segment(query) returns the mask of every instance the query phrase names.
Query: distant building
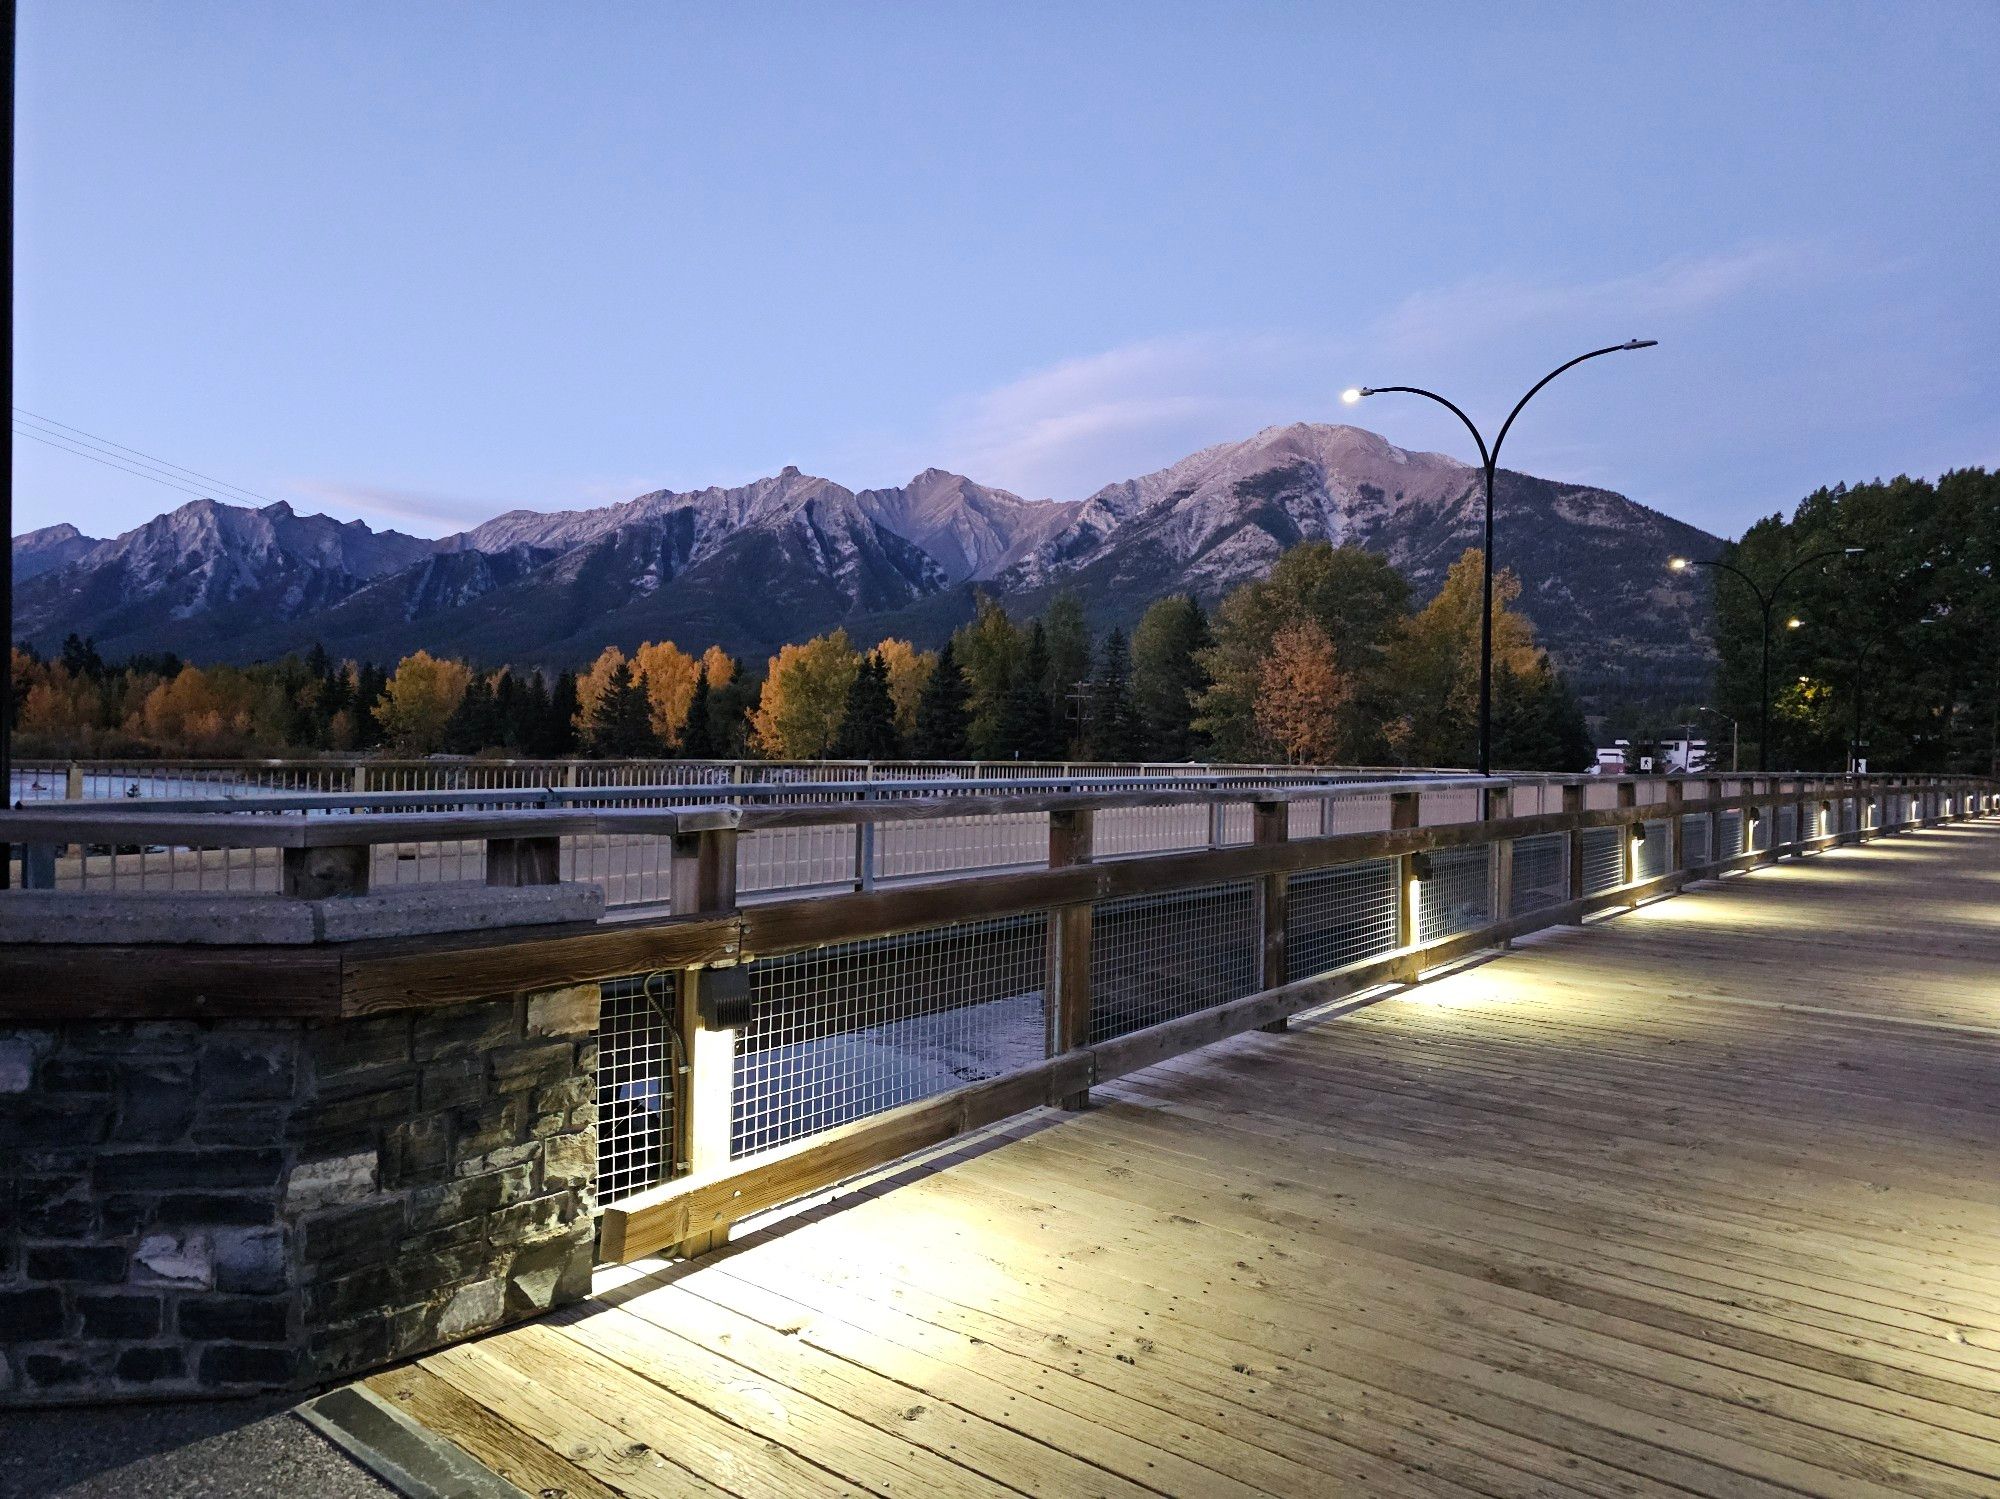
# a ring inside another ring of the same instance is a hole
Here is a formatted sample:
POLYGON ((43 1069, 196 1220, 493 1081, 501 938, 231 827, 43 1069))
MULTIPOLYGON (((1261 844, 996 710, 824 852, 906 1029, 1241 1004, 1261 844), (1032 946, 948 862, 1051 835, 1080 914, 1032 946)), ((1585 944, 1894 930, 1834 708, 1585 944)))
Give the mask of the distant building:
POLYGON ((1706 739, 1683 738, 1675 740, 1645 743, 1635 746, 1627 739, 1616 739, 1611 746, 1598 748, 1592 774, 1614 776, 1632 774, 1698 774, 1710 769, 1710 752, 1706 739))

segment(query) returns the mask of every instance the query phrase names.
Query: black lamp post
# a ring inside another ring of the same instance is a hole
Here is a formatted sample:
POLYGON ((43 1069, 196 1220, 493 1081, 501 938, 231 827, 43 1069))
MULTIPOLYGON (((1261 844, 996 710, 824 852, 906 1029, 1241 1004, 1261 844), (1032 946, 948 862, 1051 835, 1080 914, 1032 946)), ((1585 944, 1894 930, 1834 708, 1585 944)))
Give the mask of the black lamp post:
POLYGON ((1606 354, 1655 346, 1657 340, 1632 339, 1622 344, 1594 350, 1567 361, 1542 378, 1519 400, 1504 422, 1490 450, 1478 428, 1459 406, 1435 392, 1411 386, 1355 387, 1343 392, 1343 400, 1351 405, 1366 396, 1387 393, 1416 394, 1440 404, 1457 416, 1474 438, 1482 462, 1484 489, 1482 598, 1478 746, 1478 771, 1483 776, 1491 773, 1492 709, 1492 620, 1494 564, 1494 492, 1498 458, 1504 440, 1513 423, 1530 399, 1559 375, 1581 363, 1606 354))
MULTIPOLYGON (((1814 554, 1798 561, 1782 573, 1767 593, 1749 575, 1733 565, 1718 559, 1699 560, 1680 557, 1671 558, 1668 565, 1672 571, 1681 572, 1691 567, 1713 567, 1732 573, 1748 587, 1759 603, 1762 622, 1762 653, 1760 699, 1759 773, 1769 771, 1770 654, 1773 610, 1784 585, 1793 575, 1811 563, 1832 558, 1849 558, 1861 555, 1866 548, 1849 547, 1814 554)), ((1787 628, 1798 628, 1802 622, 1795 618, 1787 620, 1787 628)))

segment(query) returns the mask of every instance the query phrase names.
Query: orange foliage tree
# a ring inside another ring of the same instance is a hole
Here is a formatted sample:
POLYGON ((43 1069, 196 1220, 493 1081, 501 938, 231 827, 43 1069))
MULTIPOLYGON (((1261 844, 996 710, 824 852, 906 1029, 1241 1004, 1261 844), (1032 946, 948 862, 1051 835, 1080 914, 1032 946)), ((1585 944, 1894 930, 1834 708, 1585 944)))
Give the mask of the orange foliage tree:
POLYGON ((1306 619, 1283 625, 1273 635, 1270 651, 1260 667, 1255 713, 1257 727, 1295 763, 1335 764, 1339 757, 1339 716, 1355 692, 1353 677, 1341 669, 1330 637, 1318 620, 1306 619))

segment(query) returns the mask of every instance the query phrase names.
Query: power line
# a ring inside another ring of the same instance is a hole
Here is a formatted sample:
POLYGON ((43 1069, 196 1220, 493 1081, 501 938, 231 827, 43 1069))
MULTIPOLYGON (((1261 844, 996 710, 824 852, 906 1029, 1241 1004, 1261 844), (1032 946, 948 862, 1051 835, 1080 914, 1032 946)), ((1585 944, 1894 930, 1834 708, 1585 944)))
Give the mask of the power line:
POLYGON ((12 409, 17 418, 26 418, 47 428, 61 429, 53 436, 66 436, 69 441, 83 440, 85 445, 111 450, 143 460, 147 466, 156 466, 175 477, 190 478, 228 490, 260 504, 274 503, 269 497, 217 477, 194 470, 56 420, 39 415, 15 405, 12 409))
POLYGON ((16 435, 27 437, 53 447, 199 498, 210 497, 203 491, 122 463, 96 452, 77 447, 71 447, 53 438, 21 425, 15 425, 12 429, 16 435))

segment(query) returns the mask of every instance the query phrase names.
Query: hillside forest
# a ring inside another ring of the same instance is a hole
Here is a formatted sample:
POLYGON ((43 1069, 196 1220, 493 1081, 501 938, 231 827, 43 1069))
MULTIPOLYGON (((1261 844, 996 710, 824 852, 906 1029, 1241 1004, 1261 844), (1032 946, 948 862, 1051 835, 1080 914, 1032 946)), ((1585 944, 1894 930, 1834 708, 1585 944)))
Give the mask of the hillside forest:
MULTIPOLYGON (((551 675, 415 652, 393 665, 333 659, 322 649, 247 666, 198 665, 167 655, 136 655, 114 664, 76 636, 48 659, 15 653, 20 752, 62 757, 228 757, 341 752, 522 756, 1161 760, 1466 766, 1475 755, 1481 554, 1468 549, 1452 567, 1437 597, 1415 608, 1409 583, 1385 560, 1358 547, 1308 541, 1289 549, 1264 576, 1235 588, 1210 615, 1186 594, 1156 599, 1131 631, 1093 631, 1075 595, 1057 595, 1037 618, 1015 619, 990 598, 938 651, 920 651, 903 639, 855 642, 841 629, 783 647, 756 670, 711 645, 699 651, 653 641, 551 675)), ((1593 750, 1580 709, 1516 605, 1521 585, 1503 569, 1494 594, 1496 768, 1581 771, 1593 750)))

